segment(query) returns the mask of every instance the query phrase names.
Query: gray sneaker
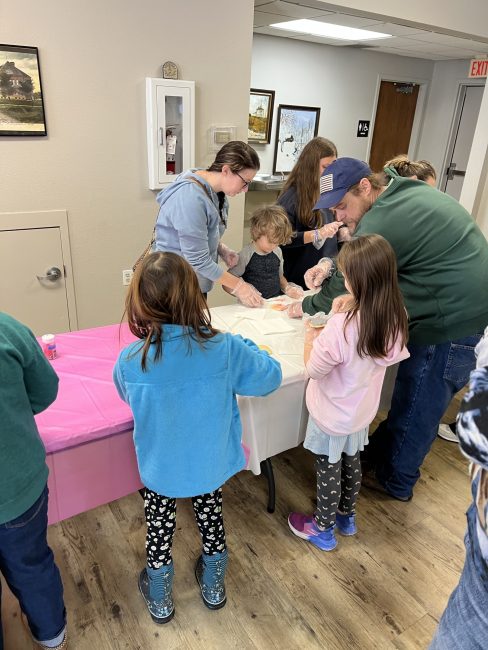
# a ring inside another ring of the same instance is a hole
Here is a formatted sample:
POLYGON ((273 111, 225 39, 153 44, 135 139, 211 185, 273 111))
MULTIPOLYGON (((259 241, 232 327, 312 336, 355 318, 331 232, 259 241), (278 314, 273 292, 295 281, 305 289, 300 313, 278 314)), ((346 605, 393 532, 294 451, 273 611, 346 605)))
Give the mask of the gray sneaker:
POLYGON ((438 430, 438 436, 445 440, 458 443, 459 441, 457 434, 455 430, 456 425, 453 423, 454 431, 451 427, 451 425, 445 424, 440 424, 438 430))
POLYGON ((157 570, 158 574, 156 578, 150 579, 146 568, 143 569, 139 577, 138 583, 141 594, 145 601, 149 612, 153 621, 158 624, 164 624, 168 622, 173 618, 175 610, 172 594, 173 565, 169 567, 163 567, 157 570))

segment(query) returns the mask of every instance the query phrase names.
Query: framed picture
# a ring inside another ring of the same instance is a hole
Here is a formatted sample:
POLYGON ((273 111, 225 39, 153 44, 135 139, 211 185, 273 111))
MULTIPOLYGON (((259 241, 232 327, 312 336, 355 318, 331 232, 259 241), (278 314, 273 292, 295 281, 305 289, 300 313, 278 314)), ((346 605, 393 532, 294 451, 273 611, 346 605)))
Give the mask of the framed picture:
POLYGON ((248 124, 248 142, 252 143, 269 144, 271 140, 271 131, 273 112, 275 91, 271 90, 250 89, 249 119, 248 124))
POLYGON ((273 173, 289 173, 295 164, 304 146, 312 139, 317 136, 320 113, 320 108, 289 105, 280 105, 278 106, 277 127, 275 142, 275 148, 273 168, 273 173))
POLYGON ((7 45, 0 44, 0 116, 0 136, 47 136, 39 63, 38 49, 34 47, 7 45))

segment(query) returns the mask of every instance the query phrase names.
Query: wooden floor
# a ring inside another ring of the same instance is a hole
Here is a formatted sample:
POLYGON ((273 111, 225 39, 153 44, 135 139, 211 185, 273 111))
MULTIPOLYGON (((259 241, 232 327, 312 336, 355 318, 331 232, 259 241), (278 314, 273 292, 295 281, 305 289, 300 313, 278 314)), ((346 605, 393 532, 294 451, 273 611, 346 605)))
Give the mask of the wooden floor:
MULTIPOLYGON (((153 624, 137 589, 137 576, 145 561, 144 544, 145 534, 142 501, 138 493, 50 527, 48 535, 64 580, 71 650, 235 649, 328 649, 427 648, 447 599, 457 582, 464 559, 463 540, 466 508, 470 500, 467 465, 456 444, 437 439, 422 472, 412 503, 394 501, 363 488, 358 501, 358 535, 352 538, 339 537, 337 550, 326 553, 293 536, 286 525, 289 511, 311 512, 315 489, 312 455, 300 447, 273 458, 277 490, 277 512, 268 515, 265 506, 267 493, 264 479, 242 471, 224 487, 224 510, 230 558, 227 579, 228 606, 215 613, 203 607, 193 573, 194 562, 199 552, 199 539, 189 500, 179 501, 174 551, 175 569, 174 595, 176 606, 175 619, 164 627, 153 624)), ((18 604, 4 586, 3 617, 6 650, 22 650, 33 648, 20 622, 18 604)))

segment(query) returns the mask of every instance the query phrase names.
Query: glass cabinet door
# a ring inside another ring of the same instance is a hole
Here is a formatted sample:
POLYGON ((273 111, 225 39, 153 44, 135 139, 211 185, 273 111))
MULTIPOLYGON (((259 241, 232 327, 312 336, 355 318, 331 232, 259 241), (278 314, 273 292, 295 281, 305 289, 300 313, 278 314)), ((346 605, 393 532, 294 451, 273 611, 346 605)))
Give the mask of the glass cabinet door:
POLYGON ((147 111, 148 133, 149 187, 153 189, 160 189, 170 182, 183 171, 194 166, 194 82, 189 82, 159 79, 147 79, 147 111))

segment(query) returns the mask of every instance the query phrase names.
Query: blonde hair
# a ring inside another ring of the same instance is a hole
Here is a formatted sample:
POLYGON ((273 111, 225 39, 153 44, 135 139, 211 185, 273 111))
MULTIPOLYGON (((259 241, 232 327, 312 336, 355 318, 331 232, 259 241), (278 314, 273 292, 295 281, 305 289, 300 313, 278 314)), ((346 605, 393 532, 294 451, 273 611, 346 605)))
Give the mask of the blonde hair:
POLYGON ((130 331, 138 338, 143 340, 143 344, 136 352, 142 351, 141 366, 143 371, 147 371, 147 358, 151 345, 156 345, 154 360, 158 361, 163 355, 163 330, 165 325, 181 325, 186 336, 202 344, 217 334, 217 330, 213 329, 207 304, 200 290, 197 277, 193 269, 185 259, 175 253, 165 252, 155 252, 146 256, 137 267, 126 298, 125 308, 130 331))
POLYGON ((437 179, 436 172, 431 163, 425 160, 413 161, 409 160, 408 156, 404 154, 401 154, 388 161, 384 165, 384 167, 393 167, 401 177, 411 177, 416 176, 418 180, 425 181, 432 177, 434 181, 437 179))
POLYGON ((290 243, 292 235, 292 228, 286 212, 282 207, 275 205, 269 205, 256 209, 253 213, 250 222, 250 232, 252 240, 255 241, 264 235, 268 238, 270 242, 279 245, 284 245, 290 243))

